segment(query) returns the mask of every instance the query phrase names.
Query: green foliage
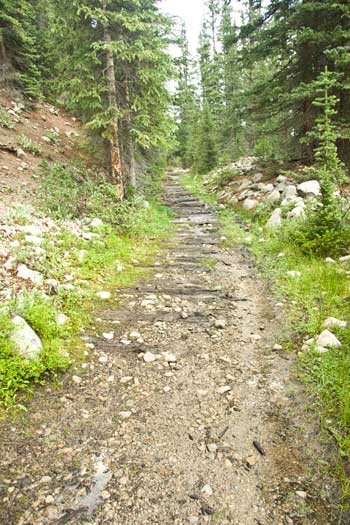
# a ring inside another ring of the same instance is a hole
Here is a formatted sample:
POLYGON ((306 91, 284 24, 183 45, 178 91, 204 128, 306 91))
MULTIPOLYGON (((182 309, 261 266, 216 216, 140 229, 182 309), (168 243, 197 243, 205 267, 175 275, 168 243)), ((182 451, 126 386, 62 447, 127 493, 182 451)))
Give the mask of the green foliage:
POLYGON ((27 0, 0 0, 0 41, 5 67, 5 78, 8 82, 14 80, 15 85, 23 89, 27 95, 37 97, 40 95, 40 72, 38 66, 38 51, 36 39, 35 14, 35 4, 27 0), (9 78, 12 67, 15 71, 14 79, 9 78))
POLYGON ((329 93, 336 83, 335 77, 326 69, 315 83, 315 89, 319 95, 313 103, 323 111, 317 118, 315 128, 309 135, 317 141, 318 145, 315 151, 316 164, 310 171, 312 176, 319 179, 321 187, 321 197, 319 201, 310 204, 307 209, 306 219, 291 232, 291 239, 305 251, 321 255, 336 255, 340 253, 347 253, 350 246, 350 229, 348 213, 342 200, 334 195, 337 189, 337 184, 344 172, 344 167, 338 158, 336 142, 339 136, 333 121, 337 113, 335 107, 339 99, 329 93))
POLYGON ((214 127, 210 107, 207 101, 205 101, 201 117, 198 133, 199 133, 198 140, 198 148, 197 159, 195 165, 197 171, 201 174, 206 174, 216 166, 217 154, 214 133, 214 127))
POLYGON ((42 153, 40 146, 34 142, 29 138, 23 135, 19 138, 19 139, 18 143, 24 151, 28 152, 36 156, 40 156, 42 153))
POLYGON ((57 327, 55 319, 56 313, 50 300, 43 297, 43 295, 23 293, 19 298, 17 303, 13 304, 7 309, 2 309, 0 313, 0 407, 8 407, 18 402, 18 393, 23 390, 30 391, 33 384, 42 382, 47 374, 66 369, 70 363, 69 359, 62 352, 61 330, 57 327), (43 350, 38 361, 24 359, 16 353, 10 338, 13 328, 11 321, 12 314, 20 314, 43 339, 43 350))
POLYGON ((0 127, 5 127, 9 129, 14 129, 15 127, 15 125, 11 117, 5 109, 3 109, 0 105, 0 127))

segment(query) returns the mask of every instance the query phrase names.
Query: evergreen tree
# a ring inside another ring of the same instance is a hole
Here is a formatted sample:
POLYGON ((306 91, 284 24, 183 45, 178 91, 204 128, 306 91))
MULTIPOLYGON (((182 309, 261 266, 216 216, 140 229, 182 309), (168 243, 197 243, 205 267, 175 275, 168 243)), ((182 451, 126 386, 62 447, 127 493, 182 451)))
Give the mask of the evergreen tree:
POLYGON ((38 66, 38 55, 39 51, 37 47, 35 19, 35 3, 28 0, 0 0, 0 55, 1 63, 0 79, 6 85, 14 85, 24 90, 27 95, 37 97, 40 93, 40 72, 38 66))

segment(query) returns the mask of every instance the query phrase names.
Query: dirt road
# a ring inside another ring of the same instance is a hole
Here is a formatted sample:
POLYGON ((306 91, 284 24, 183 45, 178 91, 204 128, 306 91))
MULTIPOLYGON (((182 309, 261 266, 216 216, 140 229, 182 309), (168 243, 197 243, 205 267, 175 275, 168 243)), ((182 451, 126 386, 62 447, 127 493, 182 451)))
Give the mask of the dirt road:
POLYGON ((175 175, 169 174, 165 187, 165 199, 176 213, 177 232, 154 267, 154 276, 134 289, 114 292, 122 301, 122 309, 104 312, 103 319, 96 321, 96 334, 86 341, 89 354, 84 368, 67 377, 61 389, 45 388, 37 392, 28 412, 19 421, 3 423, 1 437, 0 522, 4 525, 88 524, 135 525, 230 524, 239 525, 326 524, 335 523, 329 501, 333 501, 332 488, 318 473, 318 459, 323 458, 318 443, 317 428, 305 411, 303 392, 289 377, 293 360, 286 352, 273 350, 283 318, 280 309, 275 308, 248 257, 239 249, 229 251, 221 247, 219 224, 212 212, 181 188, 175 175))

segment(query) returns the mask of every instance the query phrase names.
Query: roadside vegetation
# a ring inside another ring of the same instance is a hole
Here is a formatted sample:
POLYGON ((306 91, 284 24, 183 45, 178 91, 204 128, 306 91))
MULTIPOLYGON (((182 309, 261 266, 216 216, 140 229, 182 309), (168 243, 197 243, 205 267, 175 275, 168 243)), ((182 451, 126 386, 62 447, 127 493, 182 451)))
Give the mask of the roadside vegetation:
MULTIPOLYGON (((39 216, 52 220, 52 228, 40 236, 40 246, 35 248, 19 230, 16 238, 17 242, 13 254, 19 264, 27 265, 43 279, 42 284, 24 289, 7 300, 0 313, 0 379, 0 407, 6 408, 15 404, 17 408, 24 408, 23 395, 31 391, 34 384, 43 382, 47 377, 59 379, 58 372, 65 370, 78 361, 86 349, 81 334, 83 329, 87 331, 97 312, 103 305, 97 294, 102 290, 111 294, 110 304, 118 304, 117 288, 132 284, 146 274, 140 267, 154 257, 160 249, 160 240, 170 232, 171 218, 167 209, 160 205, 156 198, 136 197, 127 203, 117 203, 115 187, 104 179, 97 181, 80 165, 64 165, 57 163, 50 167, 45 163, 42 168, 37 203, 39 216), (14 351, 11 335, 13 328, 12 319, 15 314, 21 316, 41 339, 43 346, 39 359, 25 359, 14 351)), ((34 216, 14 213, 10 216, 12 225, 26 226, 32 224, 34 216)))

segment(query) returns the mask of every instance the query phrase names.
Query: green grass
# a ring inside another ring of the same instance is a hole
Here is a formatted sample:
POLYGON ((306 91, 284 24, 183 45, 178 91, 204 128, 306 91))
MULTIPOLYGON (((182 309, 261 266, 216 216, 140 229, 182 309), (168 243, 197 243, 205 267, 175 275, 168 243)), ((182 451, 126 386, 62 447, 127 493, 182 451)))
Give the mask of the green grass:
MULTIPOLYGON (((284 349, 296 352, 299 357, 299 376, 309 387, 315 403, 314 407, 320 417, 322 426, 333 435, 337 445, 337 457, 335 463, 338 476, 342 482, 344 499, 350 495, 350 481, 345 474, 343 465, 350 460, 350 263, 339 263, 329 264, 322 258, 304 254, 289 241, 288 231, 273 231, 262 228, 263 220, 258 216, 253 216, 231 208, 219 211, 224 236, 228 245, 245 244, 255 257, 261 272, 271 285, 276 301, 284 301, 288 317, 287 324, 280 335, 284 349), (324 329, 323 324, 327 317, 335 317, 349 322, 347 329, 332 329, 342 343, 342 347, 320 355, 314 350, 302 351, 303 341, 316 336, 324 329), (288 275, 289 270, 299 271, 302 276, 294 278, 288 275)), ((198 196, 205 194, 205 188, 201 183, 200 177, 186 176, 183 181, 184 185, 198 196)), ((213 202, 213 195, 204 197, 206 201, 213 202)))
MULTIPOLYGON (((141 198, 128 207, 128 214, 123 213, 118 217, 118 203, 111 200, 110 187, 107 186, 106 204, 117 208, 106 211, 103 218, 112 220, 93 230, 98 236, 87 241, 75 235, 63 223, 55 235, 45 236, 42 245, 45 251, 44 255, 34 256, 30 245, 25 243, 25 235, 20 233, 21 247, 14 254, 17 260, 42 273, 45 279, 55 279, 61 283, 65 283, 65 275, 73 275, 74 290, 68 290, 61 287, 53 294, 38 292, 23 292, 14 300, 7 303, 0 311, 0 406, 3 410, 15 406, 24 408, 26 395, 31 392, 35 384, 44 382, 48 377, 58 377, 57 373, 68 368, 71 363, 81 360, 83 348, 81 337, 81 330, 88 330, 99 310, 106 307, 106 301, 98 301, 96 293, 101 290, 114 292, 116 288, 130 286, 146 275, 146 271, 140 267, 151 261, 161 249, 161 240, 171 232, 171 213, 154 199, 149 201, 149 206, 145 207, 141 198), (11 317, 16 314, 22 316, 42 339, 43 351, 38 362, 24 360, 14 352, 10 339, 12 328, 11 317), (56 319, 59 313, 65 314, 69 320, 62 326, 58 326, 56 319)), ((58 211, 68 204, 61 201, 76 199, 79 194, 73 190, 69 195, 64 188, 60 195, 57 190, 57 180, 51 178, 56 197, 63 207, 54 208, 52 214, 55 218, 58 211)), ((102 209, 103 191, 99 187, 96 207, 89 205, 88 209, 92 217, 99 216, 102 209)), ((79 218, 82 223, 89 221, 84 208, 79 218)), ((11 221, 22 223, 21 217, 13 216, 11 221)), ((117 300, 111 300, 108 306, 118 307, 117 300)), ((50 184, 45 180, 46 188, 50 192, 50 184)), ((48 211, 46 202, 42 207, 48 211)))
POLYGON ((28 152, 35 156, 40 156, 42 153, 40 146, 32 141, 32 140, 24 135, 22 135, 19 139, 18 143, 25 152, 28 152))
POLYGON ((14 129, 15 127, 15 125, 11 117, 5 109, 3 109, 0 105, 0 127, 5 127, 9 129, 14 129))

